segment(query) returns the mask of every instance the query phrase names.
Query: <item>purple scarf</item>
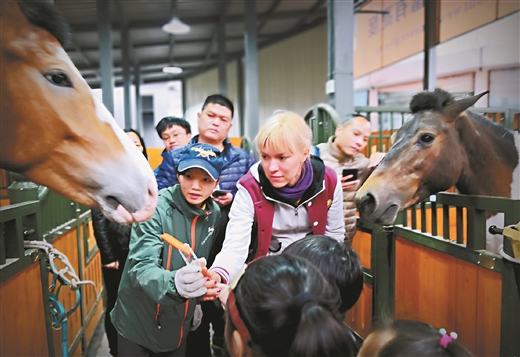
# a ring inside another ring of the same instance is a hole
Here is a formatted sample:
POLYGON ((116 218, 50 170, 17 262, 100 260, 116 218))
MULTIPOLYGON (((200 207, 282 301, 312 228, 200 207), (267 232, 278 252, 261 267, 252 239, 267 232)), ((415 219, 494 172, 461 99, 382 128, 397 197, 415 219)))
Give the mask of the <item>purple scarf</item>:
POLYGON ((302 172, 300 177, 297 183, 292 187, 285 186, 281 188, 275 190, 279 196, 288 200, 293 200, 300 199, 312 183, 313 179, 313 169, 310 160, 305 160, 304 164, 302 168, 302 172))

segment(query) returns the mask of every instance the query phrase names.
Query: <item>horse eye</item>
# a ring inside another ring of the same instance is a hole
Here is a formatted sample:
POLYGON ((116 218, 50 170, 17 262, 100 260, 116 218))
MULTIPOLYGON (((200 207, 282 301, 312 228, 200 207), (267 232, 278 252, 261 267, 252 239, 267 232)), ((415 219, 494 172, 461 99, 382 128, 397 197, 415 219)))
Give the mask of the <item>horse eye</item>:
POLYGON ((44 76, 50 83, 61 87, 68 87, 72 88, 73 87, 72 83, 70 79, 66 73, 58 70, 48 72, 44 74, 44 76))
POLYGON ((434 137, 433 135, 429 134, 422 134, 419 139, 422 143, 429 144, 433 142, 435 138, 434 137))

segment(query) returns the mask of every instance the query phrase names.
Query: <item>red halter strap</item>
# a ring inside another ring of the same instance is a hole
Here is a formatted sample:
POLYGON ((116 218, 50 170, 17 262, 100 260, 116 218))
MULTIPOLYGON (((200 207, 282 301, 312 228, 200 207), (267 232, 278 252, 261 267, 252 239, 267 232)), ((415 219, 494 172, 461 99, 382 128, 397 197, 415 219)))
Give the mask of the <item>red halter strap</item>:
POLYGON ((228 297, 227 304, 227 308, 228 308, 231 320, 239 333, 245 346, 243 348, 252 348, 252 340, 250 335, 245 324, 240 316, 238 309, 236 305, 236 300, 233 291, 231 290, 228 297))

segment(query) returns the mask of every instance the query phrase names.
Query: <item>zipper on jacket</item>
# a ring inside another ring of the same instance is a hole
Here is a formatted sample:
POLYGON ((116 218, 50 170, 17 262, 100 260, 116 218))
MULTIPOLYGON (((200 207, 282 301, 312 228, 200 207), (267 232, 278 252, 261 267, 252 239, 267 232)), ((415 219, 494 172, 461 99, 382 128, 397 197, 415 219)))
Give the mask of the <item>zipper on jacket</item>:
POLYGON ((180 330, 180 336, 177 348, 179 348, 182 343, 182 341, 184 333, 184 325, 189 309, 189 300, 187 300, 185 307, 184 317, 183 318, 180 330))
MULTIPOLYGON (((184 314, 180 330, 180 335, 179 342, 177 348, 181 345, 184 334, 184 326, 185 320, 189 311, 189 299, 186 302, 184 314)), ((196 216, 192 221, 191 230, 191 246, 193 250, 195 250, 196 238, 196 222, 200 216, 196 216)), ((168 247, 168 259, 167 263, 166 270, 170 271, 173 248, 170 244, 168 247)), ((159 302, 157 305, 155 318, 157 325, 158 330, 162 329, 159 318, 160 314, 160 308, 161 304, 159 302)), ((205 212, 206 220, 211 212, 205 212)))
MULTIPOLYGON (((170 245, 169 244, 168 251, 168 259, 166 269, 167 270, 169 271, 171 266, 171 260, 173 249, 174 248, 170 245)), ((160 330, 162 328, 160 324, 159 318, 160 312, 160 303, 158 303, 156 309, 156 314, 155 319, 157 324, 157 328, 160 330)))
MULTIPOLYGON (((182 341, 184 334, 184 325, 189 309, 189 300, 186 301, 186 302, 184 314, 180 330, 179 342, 177 348, 179 348, 182 343, 182 341)), ((191 229, 191 247, 193 251, 195 251, 196 237, 195 235, 196 231, 196 223, 198 219, 201 216, 197 216, 193 219, 191 229)))

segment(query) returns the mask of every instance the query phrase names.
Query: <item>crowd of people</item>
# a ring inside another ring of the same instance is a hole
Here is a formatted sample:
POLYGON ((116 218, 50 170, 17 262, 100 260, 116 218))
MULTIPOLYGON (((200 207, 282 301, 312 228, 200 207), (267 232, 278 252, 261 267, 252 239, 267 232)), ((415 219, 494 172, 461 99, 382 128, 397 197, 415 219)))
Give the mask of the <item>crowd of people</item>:
MULTIPOLYGON (((383 157, 381 152, 366 158, 361 152, 367 144, 371 132, 369 119, 359 115, 347 118, 326 142, 313 147, 311 130, 299 115, 285 111, 276 111, 260 129, 254 141, 259 157, 258 163, 249 151, 230 145, 228 134, 233 124, 234 106, 228 98, 218 94, 207 97, 198 116, 198 135, 192 137, 190 124, 182 118, 165 117, 156 125, 157 133, 164 142, 163 162, 154 170, 160 191, 156 212, 150 220, 129 227, 110 222, 97 210, 92 210, 94 231, 101 254, 107 297, 105 327, 112 356, 386 356, 472 356, 457 340, 457 336, 418 321, 394 321, 380 327, 364 340, 344 323, 346 315, 360 297, 363 287, 363 269, 351 244, 356 228, 355 192, 383 157)), ((127 130, 127 134, 146 156, 145 142, 135 130, 127 130)))

